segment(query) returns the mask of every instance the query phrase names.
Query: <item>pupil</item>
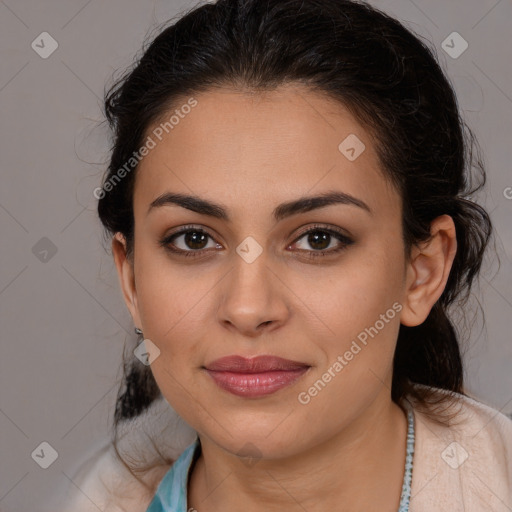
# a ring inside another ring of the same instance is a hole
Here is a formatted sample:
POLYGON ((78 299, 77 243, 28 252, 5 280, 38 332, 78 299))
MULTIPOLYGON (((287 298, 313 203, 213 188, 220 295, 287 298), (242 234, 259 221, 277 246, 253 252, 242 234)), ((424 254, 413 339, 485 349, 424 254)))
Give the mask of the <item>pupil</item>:
POLYGON ((202 249, 204 246, 208 236, 204 233, 196 232, 187 232, 185 235, 185 242, 189 248, 194 249, 202 249))
POLYGON ((322 250, 328 247, 330 239, 330 234, 323 232, 319 232, 311 233, 308 237, 308 242, 313 248, 322 250), (320 247, 316 245, 320 243, 320 247), (319 236, 318 233, 322 233, 319 236))

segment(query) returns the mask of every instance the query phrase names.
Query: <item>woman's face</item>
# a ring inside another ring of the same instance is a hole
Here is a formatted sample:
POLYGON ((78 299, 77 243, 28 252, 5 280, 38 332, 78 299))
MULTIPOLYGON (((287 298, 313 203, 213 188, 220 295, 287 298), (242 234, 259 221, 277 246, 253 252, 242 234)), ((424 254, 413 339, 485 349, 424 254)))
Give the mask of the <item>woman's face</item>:
POLYGON ((407 284, 401 225, 401 197, 381 174, 372 138, 341 105, 300 86, 284 86, 272 92, 253 94, 223 88, 195 96, 196 106, 180 110, 168 134, 155 124, 147 133, 156 144, 138 166, 134 194, 135 247, 133 291, 126 296, 134 321, 161 352, 150 366, 164 397, 195 430, 234 454, 251 449, 271 459, 310 449, 354 424, 365 411, 389 408, 393 356, 407 284), (266 354, 301 363, 299 370, 260 375, 260 379, 207 370, 216 359, 234 355, 250 358, 266 354), (171 202, 149 207, 157 198, 170 193, 185 195, 217 205, 213 211, 200 213, 171 202), (321 206, 307 202, 300 208, 287 207, 299 200, 328 193, 346 194, 355 199, 321 206), (169 238, 186 227, 190 232, 169 238), (167 248, 160 242, 167 238, 167 248))

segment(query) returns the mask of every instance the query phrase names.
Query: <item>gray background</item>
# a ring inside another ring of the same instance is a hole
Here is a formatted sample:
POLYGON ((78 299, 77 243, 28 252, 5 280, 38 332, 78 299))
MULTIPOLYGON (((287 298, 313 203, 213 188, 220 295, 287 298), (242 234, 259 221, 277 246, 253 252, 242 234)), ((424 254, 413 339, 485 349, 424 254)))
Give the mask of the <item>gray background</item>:
MULTIPOLYGON (((110 85, 112 72, 129 65, 149 30, 196 2, 67 0, 1 0, 0 5, 0 80, 1 152, 0 224, 2 232, 0 283, 1 332, 0 385, 0 510, 5 511, 51 510, 48 504, 66 486, 77 463, 106 441, 121 373, 121 357, 124 345, 136 343, 131 320, 123 302, 111 256, 103 250, 92 190, 99 185, 108 155, 108 132, 102 122, 100 105, 105 83, 110 85), (30 455, 45 440, 58 451, 58 458, 46 471, 38 466, 30 455), (30 45, 45 30, 58 42, 58 49, 45 60, 30 45)), ((466 309, 472 321, 470 340, 465 346, 468 391, 505 413, 512 413, 512 321, 512 231, 510 227, 512 184, 512 72, 510 64, 512 9, 511 0, 383 0, 370 3, 386 11, 435 44, 443 66, 455 86, 464 115, 480 140, 488 173, 488 187, 478 200, 488 208, 497 231, 497 250, 501 260, 500 270, 490 252, 480 283, 466 309), (470 44, 467 50, 455 60, 440 45, 455 30, 470 44), (487 319, 484 326, 477 304, 481 305, 487 319)))

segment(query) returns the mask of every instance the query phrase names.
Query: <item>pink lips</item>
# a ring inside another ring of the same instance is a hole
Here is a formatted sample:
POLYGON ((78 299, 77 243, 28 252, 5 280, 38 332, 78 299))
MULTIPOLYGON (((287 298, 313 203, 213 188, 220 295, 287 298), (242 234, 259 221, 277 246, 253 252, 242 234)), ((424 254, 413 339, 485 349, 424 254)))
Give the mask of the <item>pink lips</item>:
POLYGON ((273 356, 259 356, 249 359, 239 356, 229 356, 217 360, 207 365, 205 369, 219 387, 238 396, 247 397, 259 397, 273 393, 293 383, 298 379, 309 369, 309 365, 273 356))

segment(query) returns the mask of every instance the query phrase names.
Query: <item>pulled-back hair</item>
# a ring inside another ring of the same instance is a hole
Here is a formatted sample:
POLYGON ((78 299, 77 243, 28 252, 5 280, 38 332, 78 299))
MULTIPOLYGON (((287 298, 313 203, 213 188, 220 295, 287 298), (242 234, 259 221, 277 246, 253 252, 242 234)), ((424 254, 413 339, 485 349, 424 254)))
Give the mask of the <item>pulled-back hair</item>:
MULTIPOLYGON (((104 184, 120 169, 143 144, 149 129, 188 97, 220 87, 254 91, 269 91, 285 84, 301 84, 340 102, 370 134, 375 145, 382 173, 401 194, 404 249, 407 259, 413 245, 429 239, 431 221, 442 214, 451 216, 456 227, 457 251, 445 289, 424 322, 416 327, 400 326, 394 361, 391 396, 396 403, 410 394, 423 406, 433 399, 432 387, 464 395, 462 357, 456 330, 447 310, 453 304, 461 308, 467 301, 475 278, 479 272, 492 229, 488 213, 470 198, 485 184, 485 172, 478 143, 459 112, 455 93, 440 66, 433 48, 399 22, 366 3, 348 0, 221 0, 194 7, 159 33, 144 49, 136 64, 114 83, 105 98, 105 114, 113 132, 113 146, 104 184)), ((108 240, 117 231, 126 238, 128 257, 133 257, 134 239, 133 191, 137 166, 98 200, 98 212, 108 240)), ((118 395, 114 424, 139 415, 161 394, 149 368, 132 358, 125 362, 125 390, 118 395)))

